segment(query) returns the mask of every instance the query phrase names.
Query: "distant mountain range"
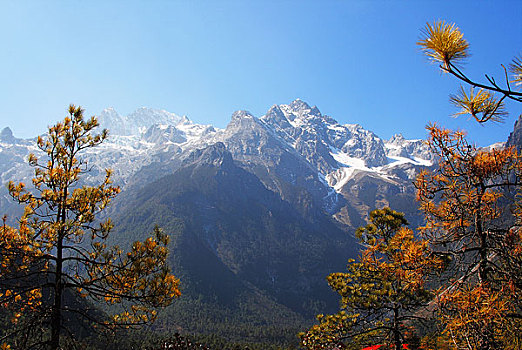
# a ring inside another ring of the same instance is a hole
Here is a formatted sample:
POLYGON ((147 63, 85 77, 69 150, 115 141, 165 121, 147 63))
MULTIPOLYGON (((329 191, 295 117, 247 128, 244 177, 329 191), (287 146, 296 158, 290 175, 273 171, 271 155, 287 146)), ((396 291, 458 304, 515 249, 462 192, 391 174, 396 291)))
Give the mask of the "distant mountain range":
MULTIPOLYGON (((256 175, 267 188, 286 198, 279 182, 284 181, 294 186, 304 187, 325 210, 344 223, 350 224, 351 220, 345 217, 347 193, 353 194, 353 181, 359 182, 361 178, 372 179, 384 186, 396 188, 399 194, 408 192, 409 185, 419 168, 431 165, 433 157, 421 140, 406 140, 399 134, 388 140, 383 140, 373 133, 356 124, 341 125, 331 117, 321 114, 318 108, 298 99, 287 105, 275 105, 260 119, 245 111, 235 112, 229 125, 223 130, 207 125, 195 124, 188 119, 165 111, 141 108, 127 116, 121 116, 112 108, 105 109, 98 117, 102 127, 109 129, 110 137, 102 146, 89 151, 88 158, 93 168, 88 181, 97 182, 104 174, 103 169, 110 168, 114 171, 113 180, 125 189, 130 185, 152 181, 177 169, 193 151, 222 142, 240 167, 256 175)), ((32 175, 32 171, 23 158, 30 152, 36 152, 34 140, 16 139, 8 127, 0 132, 0 177, 2 184, 13 179, 28 182, 32 175)), ((377 196, 373 201, 368 198, 360 203, 362 217, 369 209, 383 204, 384 198, 377 196)))
MULTIPOLYGON (((353 236, 354 229, 364 224, 369 212, 378 207, 388 206, 405 213, 413 227, 420 223, 412 182, 419 170, 432 166, 435 160, 422 140, 406 140, 400 133, 386 141, 357 124, 342 124, 298 99, 286 105, 275 105, 260 119, 245 111, 236 111, 225 129, 196 124, 188 119, 165 111, 142 108, 127 116, 121 116, 112 108, 104 110, 98 117, 102 127, 109 129, 109 139, 85 155, 92 169, 85 182, 94 183, 102 179, 106 167, 114 170, 114 181, 124 189, 107 212, 115 222, 114 241, 124 246, 150 231, 154 224, 160 224, 171 236, 171 264, 184 285, 184 296, 163 314, 158 326, 190 332, 217 332, 227 334, 226 322, 255 327, 292 327, 309 321, 314 314, 335 309, 339 300, 325 283, 327 273, 344 270, 347 259, 355 257, 359 248, 353 236)), ((8 127, 0 132, 0 180, 4 184, 11 180, 29 183, 33 173, 26 161, 29 152, 37 152, 34 140, 16 139, 8 127)), ((9 198, 6 189, 0 189, 0 212, 15 215, 21 210, 9 198)), ((521 139, 518 124, 509 140, 521 139)), ((229 337, 248 338, 230 330, 229 337)))

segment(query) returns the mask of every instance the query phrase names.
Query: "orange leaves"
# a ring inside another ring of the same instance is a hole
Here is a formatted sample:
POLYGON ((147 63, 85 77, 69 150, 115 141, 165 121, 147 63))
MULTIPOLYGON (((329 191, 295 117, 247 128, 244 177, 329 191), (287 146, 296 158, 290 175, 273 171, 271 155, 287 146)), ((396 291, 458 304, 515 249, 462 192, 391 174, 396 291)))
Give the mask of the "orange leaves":
POLYGON ((512 62, 509 66, 509 69, 513 76, 513 80, 509 82, 514 83, 518 86, 522 85, 522 56, 518 56, 520 57, 515 57, 512 62))
POLYGON ((121 303, 121 299, 117 297, 110 295, 106 295, 104 298, 105 302, 109 304, 121 303))
POLYGON ((497 176, 505 176, 505 171, 519 171, 521 167, 519 156, 514 146, 509 148, 493 149, 488 151, 482 150, 477 151, 471 160, 471 170, 473 171, 473 175, 482 178, 491 178, 497 176))
POLYGON ((79 186, 80 176, 88 169, 86 161, 80 158, 82 150, 100 144, 107 136, 107 130, 93 136, 93 129, 99 124, 95 118, 84 120, 82 108, 70 105, 68 116, 61 122, 49 128, 47 136, 37 138, 37 145, 47 158, 41 161, 34 155, 29 155, 29 164, 35 168, 32 191, 28 190, 23 183, 17 184, 10 182, 8 188, 12 198, 26 205, 17 230, 7 226, 5 217, 0 232, 0 305, 14 311, 14 322, 30 321, 31 317, 47 317, 37 322, 51 325, 52 342, 57 349, 60 345, 59 336, 65 323, 60 319, 62 310, 69 308, 73 312, 73 305, 64 306, 60 297, 68 288, 83 297, 112 304, 121 303, 124 311, 111 321, 123 326, 149 322, 156 317, 155 307, 168 306, 179 293, 179 280, 171 274, 167 262, 169 237, 158 228, 145 241, 135 243, 131 252, 127 254, 117 247, 107 247, 106 240, 113 226, 111 220, 97 221, 96 217, 120 191, 119 187, 111 185, 111 171, 107 169, 105 179, 96 186, 79 186), (50 297, 44 306, 41 300, 43 294, 50 297))
MULTIPOLYGON (((439 168, 433 173, 423 172, 416 180, 417 194, 421 209, 426 214, 426 224, 421 230, 438 251, 451 257, 452 270, 455 284, 448 286, 441 300, 440 312, 445 328, 445 337, 455 348, 478 349, 522 349, 522 297, 522 265, 520 231, 522 214, 520 196, 522 168, 522 158, 514 148, 482 150, 467 142, 462 132, 455 132, 429 124, 430 139, 426 142, 439 158, 439 168), (511 198, 512 190, 517 191, 517 198, 511 198), (515 200, 515 214, 510 206, 515 200)), ((471 115, 477 122, 500 121, 507 115, 504 103, 506 98, 522 103, 522 94, 510 85, 520 85, 522 67, 520 58, 516 56, 509 68, 514 80, 509 81, 508 70, 503 65, 505 80, 500 84, 492 77, 486 75, 486 83, 473 81, 459 69, 458 64, 469 55, 468 50, 469 46, 457 26, 438 21, 427 25, 418 44, 431 59, 440 63, 440 68, 470 86, 470 91, 461 88, 457 94, 450 97, 450 101, 459 108, 456 115, 471 115)))
POLYGON ((510 85, 520 86, 522 74, 522 60, 516 56, 508 67, 513 79, 509 81, 508 70, 503 64, 504 78, 498 80, 485 74, 486 82, 479 82, 470 78, 458 67, 469 55, 469 45, 456 25, 447 23, 443 21, 437 21, 432 24, 428 23, 422 33, 422 38, 417 43, 428 57, 434 61, 440 63, 441 70, 454 76, 471 87, 469 93, 461 87, 458 93, 450 97, 450 101, 460 109, 455 116, 466 114, 470 115, 479 123, 484 123, 488 121, 500 122, 507 114, 503 101, 508 98, 522 103, 522 93, 510 85), (499 99, 494 95, 500 94, 499 99), (498 83, 503 79, 503 83, 498 83))
MULTIPOLYGON (((464 345, 468 344, 475 348, 481 348, 487 344, 495 348, 499 348, 501 343, 500 339, 503 337, 502 331, 510 320, 505 316, 514 310, 514 306, 510 301, 509 293, 503 289, 498 290, 492 289, 487 283, 472 285, 467 284, 451 293, 444 295, 441 299, 441 308, 445 311, 442 314, 442 320, 446 326, 444 333, 449 337, 458 345, 464 345)), ((506 347, 502 346, 502 348, 510 349, 509 345, 506 347)))
POLYGON ((339 313, 331 315, 325 315, 321 314, 317 315, 318 324, 312 326, 308 332, 299 334, 301 341, 301 345, 309 349, 315 350, 316 349, 328 349, 335 348, 332 346, 341 342, 341 338, 345 331, 351 329, 357 322, 358 315, 349 315, 344 311, 340 311, 339 313))
POLYGON ((37 309, 42 305, 42 296, 41 289, 37 288, 33 288, 28 290, 22 291, 17 290, 16 286, 13 286, 12 289, 4 289, 4 291, 0 293, 0 305, 6 309, 13 312, 11 320, 12 323, 17 323, 21 316, 35 311, 37 309))
POLYGON ((341 311, 335 315, 318 315, 319 324, 315 325, 306 333, 301 333, 301 344, 309 349, 328 349, 348 338, 350 342, 366 337, 373 342, 391 343, 397 339, 405 339, 405 323, 411 315, 431 299, 431 292, 425 287, 428 277, 428 272, 442 267, 442 261, 430 254, 427 242, 416 238, 411 230, 402 225, 408 224, 403 215, 388 208, 371 211, 369 224, 357 230, 357 236, 365 248, 361 253, 358 262, 349 261, 346 272, 331 273, 327 278, 329 284, 341 297, 341 311))
POLYGON ((142 324, 154 321, 157 316, 157 311, 153 310, 137 305, 134 305, 128 310, 112 316, 112 325, 109 323, 106 325, 113 326, 118 325, 126 327, 142 324))
POLYGON ((510 217, 518 220, 517 213, 513 216, 504 196, 510 188, 520 191, 520 176, 522 172, 522 159, 514 148, 483 150, 467 143, 462 133, 452 132, 432 125, 427 128, 431 132, 428 144, 439 157, 439 168, 432 173, 424 172, 416 179, 417 194, 421 209, 426 215, 426 224, 421 230, 437 251, 452 257, 454 283, 446 287, 438 306, 446 337, 458 346, 469 348, 518 348, 511 347, 512 330, 522 327, 517 319, 506 317, 509 313, 520 315, 520 294, 522 259, 517 255, 520 250, 519 222, 510 228, 510 217))
MULTIPOLYGON (((156 227, 151 237, 142 242, 138 241, 133 243, 131 252, 124 254, 119 248, 115 247, 108 249, 104 244, 98 243, 92 244, 97 253, 96 257, 98 264, 88 265, 90 280, 95 281, 99 280, 104 291, 103 300, 108 303, 120 303, 123 299, 139 300, 141 306, 126 316, 121 314, 116 318, 121 321, 130 322, 131 318, 135 316, 137 311, 148 314, 154 309, 150 308, 169 305, 176 297, 180 296, 179 279, 172 275, 166 265, 166 260, 168 251, 165 245, 169 238, 156 227)), ((144 318, 140 318, 140 323, 144 318)))
POLYGON ((166 289, 168 292, 167 297, 172 298, 178 297, 181 296, 181 292, 179 288, 180 280, 173 275, 171 274, 165 274, 162 283, 166 285, 166 289))
POLYGON ((154 250, 157 245, 157 243, 150 237, 145 240, 145 244, 144 245, 146 250, 150 252, 154 250))
POLYGON ((424 171, 418 177, 416 181, 417 195, 422 210, 426 213, 427 223, 424 229, 425 233, 431 233, 450 240, 455 239, 459 240, 477 228, 475 220, 479 215, 481 221, 489 222, 498 218, 500 213, 497 203, 502 196, 502 188, 519 175, 522 168, 522 160, 514 148, 486 150, 479 150, 467 143, 462 133, 439 128, 435 125, 431 125, 427 128, 431 134, 427 144, 439 157, 439 169, 432 173, 424 171))
POLYGON ((21 203, 26 202, 31 199, 31 194, 27 192, 26 193, 25 184, 21 183, 17 185, 13 184, 15 183, 11 181, 9 181, 7 186, 9 192, 13 198, 21 203))

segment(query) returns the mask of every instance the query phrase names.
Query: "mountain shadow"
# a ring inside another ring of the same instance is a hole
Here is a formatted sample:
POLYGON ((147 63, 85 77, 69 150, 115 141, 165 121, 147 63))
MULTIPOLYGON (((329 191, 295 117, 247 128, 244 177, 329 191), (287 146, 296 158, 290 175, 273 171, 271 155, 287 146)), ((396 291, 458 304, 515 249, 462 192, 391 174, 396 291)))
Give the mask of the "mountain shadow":
POLYGON ((224 313, 237 322, 271 325, 289 319, 293 323, 309 320, 319 311, 336 309, 338 301, 336 296, 329 288, 325 280, 328 273, 343 270, 348 258, 355 257, 358 250, 354 239, 328 215, 317 210, 313 215, 303 216, 304 211, 281 199, 280 195, 267 189, 256 176, 238 166, 221 142, 192 153, 175 172, 125 196, 125 201, 115 202, 119 214, 112 216, 116 225, 113 237, 123 246, 143 237, 157 223, 171 236, 171 263, 176 274, 182 281, 184 296, 172 308, 184 307, 179 318, 167 311, 170 319, 167 323, 183 328, 198 322, 197 318, 209 318, 219 323, 224 313))

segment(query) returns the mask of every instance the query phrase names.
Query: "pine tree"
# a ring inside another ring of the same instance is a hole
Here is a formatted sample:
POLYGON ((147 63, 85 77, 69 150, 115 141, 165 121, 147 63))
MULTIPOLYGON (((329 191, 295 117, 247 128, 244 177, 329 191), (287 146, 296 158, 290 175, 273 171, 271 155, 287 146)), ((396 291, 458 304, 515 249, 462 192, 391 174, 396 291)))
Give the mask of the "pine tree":
POLYGON ((26 207, 17 228, 9 227, 5 220, 0 232, 0 304, 13 312, 12 322, 16 324, 14 332, 6 335, 18 337, 12 345, 18 348, 41 347, 55 350, 63 347, 64 339, 75 337, 75 329, 70 329, 67 320, 73 317, 85 319, 103 328, 118 326, 126 327, 149 322, 156 317, 155 308, 169 305, 175 297, 179 296, 179 280, 172 275, 166 261, 169 238, 158 227, 154 228, 152 235, 143 242, 133 242, 131 252, 125 253, 117 246, 108 247, 106 242, 113 226, 110 219, 102 221, 97 219, 99 214, 121 190, 110 182, 111 172, 107 169, 104 181, 96 186, 81 185, 81 178, 89 169, 87 161, 80 156, 87 149, 98 146, 108 136, 105 129, 99 134, 92 133, 99 123, 94 117, 84 121, 82 108, 71 105, 64 121, 50 127, 46 137, 38 137, 37 146, 45 155, 44 159, 38 159, 33 153, 29 157, 29 164, 35 168, 33 189, 29 190, 23 183, 17 184, 10 182, 8 186, 11 196, 26 207), (107 318, 97 319, 98 314, 84 310, 73 303, 66 303, 66 295, 74 300, 82 297, 89 303, 120 304, 120 312, 107 318))
POLYGON ((357 230, 357 236, 364 247, 358 262, 350 259, 347 272, 334 273, 328 276, 328 283, 341 297, 341 310, 335 315, 317 315, 319 324, 315 325, 306 333, 301 334, 301 344, 309 349, 325 349, 341 344, 350 343, 363 344, 371 342, 375 344, 393 344, 395 349, 402 349, 411 337, 413 321, 419 319, 418 310, 432 299, 433 294, 426 286, 428 271, 442 268, 442 260, 430 255, 427 242, 414 237, 413 231, 404 226, 407 222, 403 214, 386 208, 370 212, 370 224, 357 230))
POLYGON ((517 102, 522 102, 522 91, 516 89, 522 85, 522 56, 515 57, 507 68, 502 64, 505 75, 501 84, 495 78, 486 74, 485 77, 487 81, 482 83, 470 78, 461 70, 460 66, 469 56, 469 44, 464 38, 463 34, 455 24, 450 24, 443 21, 436 21, 433 25, 428 23, 423 31, 423 38, 417 43, 430 59, 439 64, 440 68, 444 73, 448 73, 470 86, 469 94, 461 85, 459 93, 450 97, 451 102, 461 109, 455 115, 463 115, 467 114, 473 117, 477 122, 482 123, 489 121, 502 121, 507 114, 504 103, 507 98, 517 102), (510 80, 508 72, 512 75, 510 80))

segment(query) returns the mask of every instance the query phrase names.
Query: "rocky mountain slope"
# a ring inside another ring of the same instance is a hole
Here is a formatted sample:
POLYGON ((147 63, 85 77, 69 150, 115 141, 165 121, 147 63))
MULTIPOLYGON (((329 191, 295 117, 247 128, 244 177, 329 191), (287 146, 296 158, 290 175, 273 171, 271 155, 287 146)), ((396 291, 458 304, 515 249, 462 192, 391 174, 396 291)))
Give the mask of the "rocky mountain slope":
MULTIPOLYGON (((114 181, 124 189, 107 211, 116 224, 113 241, 123 246, 149 232, 154 224, 160 224, 171 236, 171 264, 183 282, 184 296, 165 313, 160 324, 186 331, 216 331, 228 319, 258 327, 279 327, 273 316, 290 326, 309 320, 315 313, 337 308, 337 299, 323 280, 328 273, 342 270, 348 258, 355 257, 358 250, 353 237, 354 228, 364 224, 370 210, 387 205, 406 213, 412 225, 419 222, 412 181, 419 170, 432 164, 433 158, 421 140, 407 140, 399 134, 386 141, 357 124, 342 124, 299 99, 286 105, 275 105, 260 119, 245 111, 236 111, 225 129, 196 124, 188 119, 165 111, 142 108, 127 116, 121 116, 113 109, 106 109, 98 116, 101 126, 109 129, 110 136, 101 146, 90 150, 85 156, 92 172, 83 181, 94 184, 102 179, 106 167, 114 170, 114 181)), ((40 157, 34 140, 17 140, 8 127, 0 131, 0 180, 5 184, 8 180, 31 182, 32 170, 25 162, 31 151, 40 157)), ((4 186, 0 191, 0 212, 16 217, 20 209, 10 199, 4 186)))

